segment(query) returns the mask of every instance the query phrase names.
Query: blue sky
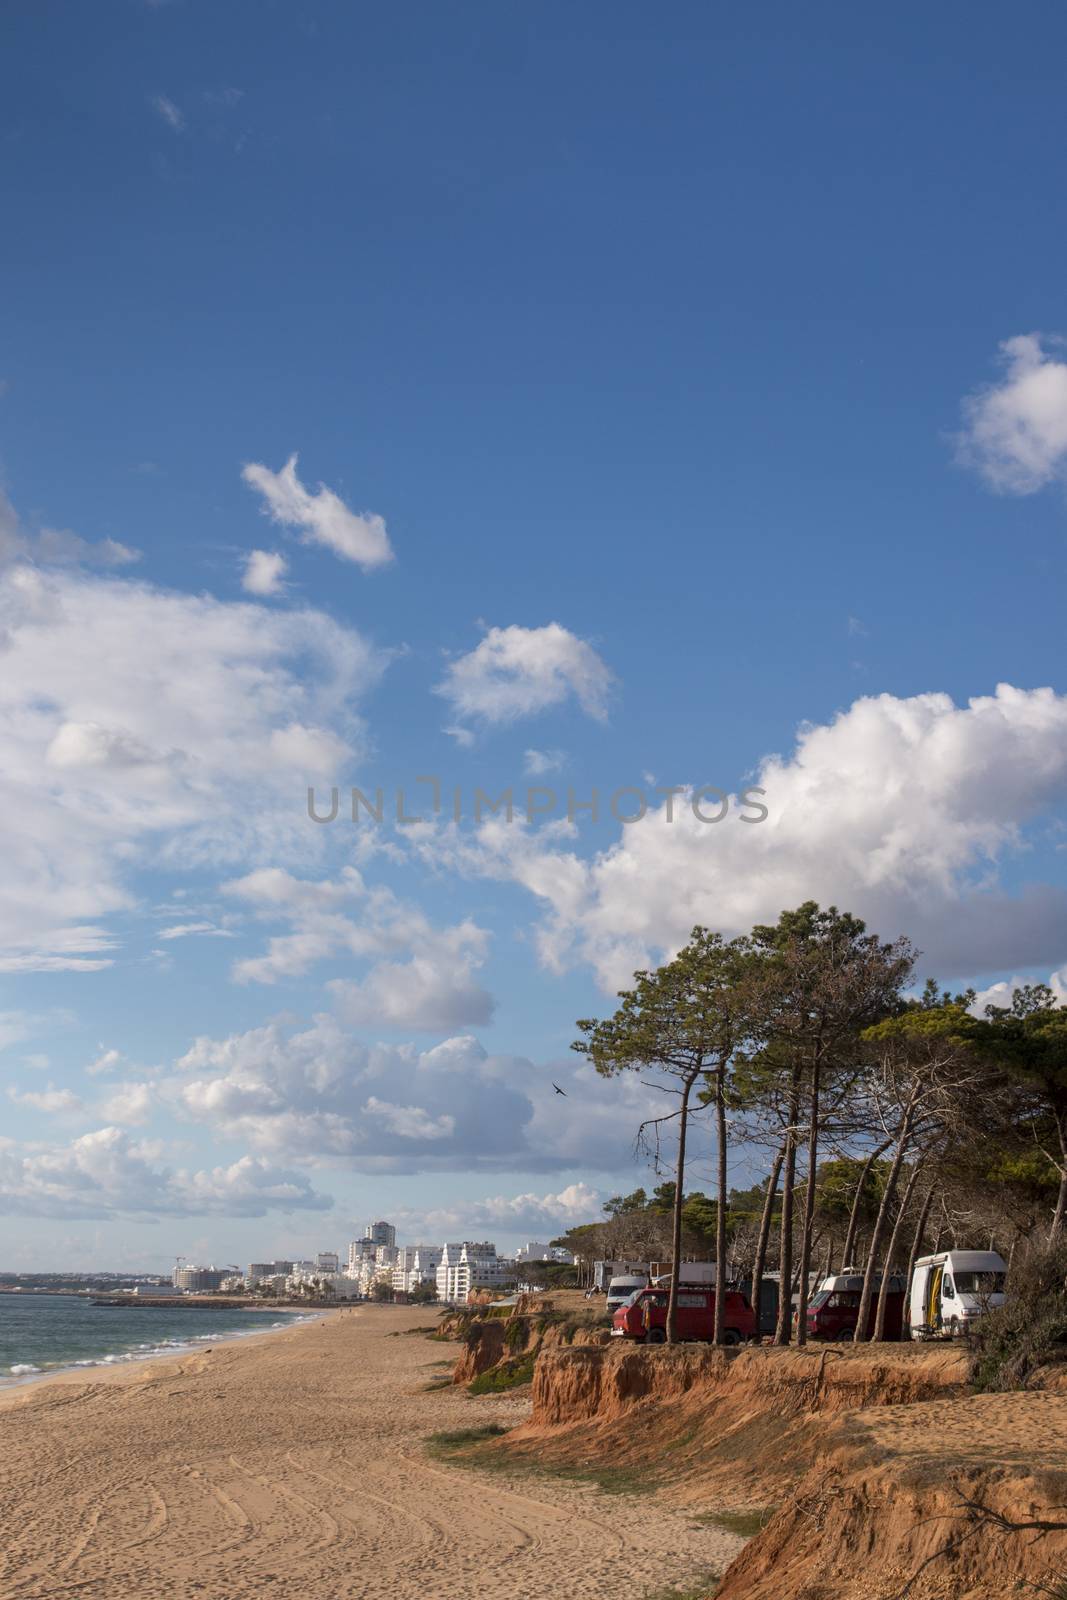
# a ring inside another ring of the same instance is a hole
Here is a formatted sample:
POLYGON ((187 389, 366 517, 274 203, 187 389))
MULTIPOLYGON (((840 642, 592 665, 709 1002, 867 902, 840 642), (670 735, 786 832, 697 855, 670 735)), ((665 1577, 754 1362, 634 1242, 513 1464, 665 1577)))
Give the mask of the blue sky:
POLYGON ((1067 23, 1056 8, 796 8, 411 6, 116 0, 85 8, 38 0, 9 7, 0 94, 4 196, 0 564, 2 800, 9 823, 8 887, 0 893, 0 1075, 6 1112, 0 1199, 19 1224, 10 1264, 163 1266, 173 1253, 235 1259, 338 1245, 372 1215, 396 1216, 406 1237, 547 1237, 641 1176, 628 1153, 643 1091, 598 1083, 567 1052, 576 1017, 601 1010, 635 965, 673 950, 696 919, 733 933, 808 895, 851 906, 887 936, 912 933, 937 976, 989 986, 1067 966, 1063 836, 1067 733, 1063 656, 1067 371, 1057 153, 1067 131, 1060 77, 1067 23), (303 811, 307 782, 396 790, 428 772, 464 792, 460 825, 315 828, 303 811), (652 810, 640 824, 473 825, 473 788, 647 790, 652 810), (767 823, 665 821, 655 785, 716 785, 736 794, 750 781, 766 789, 767 823), (565 1120, 546 1083, 564 1074, 573 1092, 565 1120))

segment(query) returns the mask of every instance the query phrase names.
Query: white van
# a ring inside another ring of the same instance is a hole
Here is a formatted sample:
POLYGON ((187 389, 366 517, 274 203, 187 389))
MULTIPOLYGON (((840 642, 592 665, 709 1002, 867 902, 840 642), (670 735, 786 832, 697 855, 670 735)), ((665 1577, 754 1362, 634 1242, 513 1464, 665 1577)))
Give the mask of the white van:
POLYGON ((646 1288, 648 1284, 648 1274, 626 1274, 612 1277, 608 1286, 606 1301, 606 1310, 612 1314, 629 1299, 636 1290, 646 1288))
POLYGON ((921 1258, 917 1261, 911 1285, 909 1308, 910 1335, 913 1340, 958 1336, 966 1331, 978 1317, 1004 1303, 1006 1264, 995 1251, 953 1250, 921 1258))

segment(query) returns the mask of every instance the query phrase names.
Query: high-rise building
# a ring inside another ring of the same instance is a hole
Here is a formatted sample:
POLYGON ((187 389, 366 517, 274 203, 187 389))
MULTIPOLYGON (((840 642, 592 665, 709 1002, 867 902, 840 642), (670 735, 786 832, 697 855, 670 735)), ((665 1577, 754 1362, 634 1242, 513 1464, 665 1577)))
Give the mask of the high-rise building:
POLYGON ((437 1268, 440 1262, 444 1246, 411 1245, 398 1249, 392 1271, 393 1290, 408 1294, 419 1285, 435 1282, 437 1268))
POLYGON ((335 1251, 318 1252, 316 1263, 317 1269, 321 1272, 332 1274, 338 1273, 340 1269, 339 1256, 335 1251))
POLYGON ((212 1292, 218 1290, 225 1279, 239 1274, 239 1269, 233 1265, 222 1268, 189 1265, 175 1270, 173 1277, 174 1286, 186 1292, 212 1292))
POLYGON ((502 1289, 515 1283, 516 1270, 514 1261, 497 1256, 495 1245, 488 1241, 476 1242, 466 1241, 461 1244, 450 1243, 444 1246, 436 1274, 439 1300, 456 1304, 466 1304, 470 1290, 477 1288, 502 1289))
POLYGON ((358 1276, 364 1260, 368 1258, 373 1260, 376 1248, 374 1241, 368 1238, 361 1238, 350 1243, 348 1254, 348 1265, 347 1269, 349 1276, 358 1276))
POLYGON ((366 1225, 364 1235, 365 1239, 373 1242, 375 1246, 380 1245, 394 1246, 396 1242, 396 1228, 386 1221, 376 1221, 366 1225))

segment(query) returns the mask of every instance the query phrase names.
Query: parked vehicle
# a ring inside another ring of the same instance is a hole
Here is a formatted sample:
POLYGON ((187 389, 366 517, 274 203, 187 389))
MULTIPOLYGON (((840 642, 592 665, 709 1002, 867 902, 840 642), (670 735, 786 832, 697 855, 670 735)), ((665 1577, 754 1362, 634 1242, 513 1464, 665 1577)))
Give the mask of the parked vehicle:
MULTIPOLYGON (((612 1337, 627 1338, 641 1343, 656 1344, 665 1342, 669 1288, 662 1286, 652 1286, 636 1290, 614 1314, 612 1337)), ((710 1342, 714 1336, 716 1291, 705 1285, 679 1285, 676 1330, 678 1340, 710 1342)), ((748 1299, 740 1291, 726 1290, 724 1303, 726 1344, 737 1344, 754 1336, 755 1317, 748 1299)))
POLYGON ((627 1273, 612 1278, 608 1285, 606 1300, 606 1309, 613 1313, 627 1301, 637 1290, 646 1288, 648 1284, 648 1275, 627 1273))
POLYGON ((980 1316, 1004 1303, 1006 1264, 996 1251, 953 1250, 921 1258, 917 1261, 911 1285, 909 1314, 911 1339, 918 1340, 961 1335, 980 1316))
MULTIPOLYGON (((758 1332, 761 1336, 774 1334, 777 1327, 779 1300, 779 1286, 776 1274, 762 1277, 761 1286, 758 1332)), ((753 1284, 750 1276, 738 1281, 737 1288, 751 1301, 753 1284)))
POLYGON ((606 1292, 613 1278, 628 1275, 639 1276, 647 1283, 649 1275, 649 1266, 647 1262, 627 1258, 615 1260, 595 1260, 592 1265, 592 1289, 602 1292, 606 1292))
MULTIPOLYGON (((863 1283, 863 1273, 846 1272, 825 1278, 807 1307, 807 1332, 810 1339, 842 1341, 852 1340, 856 1330, 863 1283)), ((905 1299, 905 1281, 903 1276, 893 1274, 889 1280, 886 1299, 886 1311, 883 1338, 888 1341, 901 1340, 905 1299)), ((866 1331, 867 1338, 873 1337, 878 1298, 881 1288, 882 1274, 876 1272, 866 1331)))
MULTIPOLYGON (((681 1265, 681 1281, 688 1285, 702 1284, 714 1286, 717 1281, 717 1268, 715 1263, 710 1261, 702 1261, 682 1260, 681 1265)), ((669 1283, 671 1276, 671 1263, 653 1262, 650 1268, 650 1282, 654 1284, 659 1283, 669 1283)))

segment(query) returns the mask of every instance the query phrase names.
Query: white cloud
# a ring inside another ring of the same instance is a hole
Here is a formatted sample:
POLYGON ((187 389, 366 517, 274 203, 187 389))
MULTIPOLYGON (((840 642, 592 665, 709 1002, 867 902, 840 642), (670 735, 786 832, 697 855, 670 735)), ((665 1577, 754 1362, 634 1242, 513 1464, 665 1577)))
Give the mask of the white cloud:
POLYGON ((8 1090, 9 1098, 16 1104, 26 1106, 46 1114, 62 1114, 81 1111, 84 1103, 70 1090, 55 1088, 51 1083, 45 1091, 28 1091, 22 1092, 13 1087, 8 1090))
POLYGON ((1011 1007, 1015 993, 1026 986, 1041 983, 1046 984, 1052 991, 1054 1005, 1067 1006, 1067 966, 1042 978, 1014 976, 1009 980, 998 981, 978 991, 970 1009, 975 1016, 983 1016, 987 1006, 991 1005, 1006 1009, 1011 1007))
POLYGON ((1067 480, 1067 359, 1053 355, 1046 345, 1062 350, 1063 340, 1046 340, 1039 333, 1012 337, 1000 345, 1003 380, 978 391, 963 402, 964 428, 958 440, 961 460, 977 469, 993 489, 1001 492, 1024 495, 1036 492, 1056 480, 1067 480))
POLYGON ((0 970, 95 970, 113 960, 113 940, 104 920, 134 903, 126 881, 140 862, 165 870, 205 863, 240 863, 267 850, 277 859, 314 859, 323 842, 307 824, 299 798, 306 784, 333 778, 359 748, 364 729, 353 709, 385 669, 386 658, 354 632, 313 610, 278 611, 170 592, 124 578, 94 576, 73 567, 50 572, 18 562, 0 572, 0 807, 5 819, 5 869, 0 887, 0 970))
POLYGON ((122 567, 140 561, 140 552, 110 538, 93 543, 67 530, 45 528, 36 533, 30 533, 23 528, 14 507, 4 494, 0 491, 0 566, 19 560, 31 561, 40 565, 59 567, 71 566, 122 567))
POLYGON ((378 1118, 388 1131, 403 1138, 427 1141, 449 1138, 455 1133, 456 1121, 455 1116, 445 1113, 436 1118, 431 1117, 421 1106, 397 1106, 371 1095, 362 1108, 363 1117, 378 1118))
POLYGON ((679 948, 697 922, 732 935, 810 898, 849 908, 885 936, 908 932, 924 952, 923 968, 948 979, 1035 963, 1060 964, 1067 949, 1067 893, 1060 887, 1033 884, 1008 892, 1000 866, 1027 848, 1029 826, 1039 826, 1067 801, 1067 695, 1003 686, 958 708, 946 694, 861 698, 827 725, 804 725, 791 757, 768 756, 755 776, 770 818, 754 825, 742 822, 736 805, 719 824, 700 823, 685 802, 675 799, 673 824, 659 808, 623 831, 617 843, 588 861, 569 848, 574 831, 559 823, 536 831, 494 819, 472 836, 450 827, 420 830, 410 843, 437 864, 520 883, 539 899, 546 913, 537 935, 540 958, 554 971, 588 961, 608 994, 630 982, 632 972, 679 948))
POLYGON ((162 941, 171 941, 192 936, 235 937, 230 930, 220 928, 211 922, 194 922, 174 925, 160 930, 157 937, 162 941))
POLYGON ((247 1155, 226 1167, 190 1171, 161 1165, 156 1147, 132 1141, 120 1128, 108 1126, 88 1133, 62 1147, 21 1146, 10 1139, 0 1139, 0 1204, 7 1213, 28 1216, 97 1218, 131 1216, 217 1214, 227 1216, 260 1217, 274 1210, 329 1209, 332 1198, 315 1192, 304 1175, 247 1155))
POLYGON ((635 1127, 662 1099, 631 1074, 609 1085, 584 1063, 565 1061, 539 1067, 523 1057, 489 1055, 472 1036, 457 1036, 420 1053, 410 1045, 366 1045, 326 1014, 303 1029, 278 1021, 225 1039, 200 1038, 178 1063, 176 1074, 160 1082, 157 1092, 177 1113, 257 1151, 307 1160, 332 1160, 363 1172, 494 1171, 614 1170, 629 1163, 635 1127), (568 1091, 565 1099, 554 1094, 553 1079, 568 1091))
POLYGON ((479 720, 486 724, 500 724, 537 714, 574 696, 585 713, 598 720, 605 720, 613 676, 593 647, 555 622, 538 628, 515 626, 490 629, 475 649, 451 662, 435 691, 449 701, 458 717, 479 720))
POLYGON ((358 870, 349 866, 336 881, 300 879, 281 869, 263 868, 222 886, 225 893, 242 900, 265 919, 282 918, 292 931, 270 938, 266 954, 237 961, 232 974, 240 982, 273 983, 303 975, 320 961, 339 956, 375 962, 362 979, 336 979, 329 985, 341 1013, 349 1022, 438 1031, 485 1023, 491 1017, 493 1001, 475 977, 487 955, 488 933, 469 920, 444 928, 435 928, 417 907, 400 899, 385 887, 368 888, 358 870))
POLYGON ((352 512, 336 494, 322 484, 313 495, 300 481, 296 471, 298 458, 295 452, 277 474, 261 464, 249 463, 241 470, 244 480, 264 497, 266 513, 277 523, 299 529, 304 544, 322 544, 343 559, 356 563, 368 570, 394 559, 384 520, 376 514, 352 512))
POLYGON ((116 1070, 123 1060, 121 1053, 115 1049, 101 1050, 101 1054, 85 1067, 86 1074, 93 1076, 107 1074, 116 1070))
POLYGON ((155 1104, 155 1090, 153 1084, 143 1081, 131 1081, 115 1085, 98 1112, 103 1120, 110 1124, 131 1125, 141 1125, 148 1121, 155 1104))
POLYGON ((545 776, 561 770, 566 762, 566 753, 555 749, 544 751, 530 748, 524 752, 524 773, 529 776, 538 777, 545 776))
POLYGON ((167 95, 159 93, 152 97, 151 104, 159 117, 175 132, 183 132, 186 125, 184 116, 180 109, 167 95))
POLYGON ((260 597, 275 596, 284 591, 284 579, 288 569, 287 559, 280 553, 255 549, 247 554, 241 586, 248 592, 260 597))
POLYGON ((499 1231, 512 1236, 526 1236, 546 1241, 582 1224, 602 1219, 602 1192, 579 1181, 556 1193, 523 1193, 513 1196, 493 1196, 479 1201, 463 1202, 447 1207, 398 1213, 405 1234, 445 1237, 477 1236, 481 1230, 499 1231))

